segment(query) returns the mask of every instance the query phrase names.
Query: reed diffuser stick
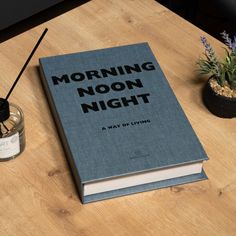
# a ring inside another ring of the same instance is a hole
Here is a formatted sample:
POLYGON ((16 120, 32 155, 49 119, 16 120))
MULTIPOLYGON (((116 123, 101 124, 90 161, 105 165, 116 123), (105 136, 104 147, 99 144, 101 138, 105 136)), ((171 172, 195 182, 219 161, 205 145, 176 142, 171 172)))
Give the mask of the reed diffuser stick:
POLYGON ((38 41, 34 47, 28 58, 23 66, 16 79, 9 91, 5 99, 5 100, 9 100, 8 99, 16 85, 24 71, 32 57, 37 49, 41 42, 48 30, 46 27, 45 29, 40 37, 38 41))

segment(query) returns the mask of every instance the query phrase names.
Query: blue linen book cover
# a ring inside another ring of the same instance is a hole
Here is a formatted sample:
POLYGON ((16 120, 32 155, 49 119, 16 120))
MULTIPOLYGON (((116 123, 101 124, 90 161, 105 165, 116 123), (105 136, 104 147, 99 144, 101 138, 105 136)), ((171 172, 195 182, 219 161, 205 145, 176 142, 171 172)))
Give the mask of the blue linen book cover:
POLYGON ((208 158, 168 83, 147 42, 130 45, 110 48, 49 57, 40 58, 40 68, 42 75, 42 79, 52 112, 54 116, 80 194, 81 199, 84 203, 168 186, 201 180, 207 178, 203 170, 201 173, 120 189, 84 196, 84 184, 143 172, 158 169, 168 168, 200 162, 208 158))

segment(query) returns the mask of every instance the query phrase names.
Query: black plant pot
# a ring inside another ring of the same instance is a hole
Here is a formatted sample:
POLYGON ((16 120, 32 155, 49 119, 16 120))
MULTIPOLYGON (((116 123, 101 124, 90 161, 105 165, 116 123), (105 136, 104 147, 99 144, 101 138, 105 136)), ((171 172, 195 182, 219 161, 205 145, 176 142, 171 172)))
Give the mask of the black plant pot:
POLYGON ((218 94, 214 91, 210 85, 209 79, 205 86, 203 90, 203 102, 210 112, 219 117, 224 118, 231 118, 236 117, 236 98, 231 98, 222 96, 218 94))

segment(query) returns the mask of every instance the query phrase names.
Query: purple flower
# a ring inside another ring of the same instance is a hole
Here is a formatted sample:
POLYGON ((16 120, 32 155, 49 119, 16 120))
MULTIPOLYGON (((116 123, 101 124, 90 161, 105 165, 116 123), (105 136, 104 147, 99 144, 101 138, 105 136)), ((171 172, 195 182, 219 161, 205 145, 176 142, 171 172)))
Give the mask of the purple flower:
POLYGON ((207 50, 209 50, 211 47, 209 43, 208 43, 206 38, 203 36, 200 37, 202 43, 206 49, 207 50))
POLYGON ((232 50, 235 54, 236 52, 236 35, 235 33, 232 47, 232 50))
POLYGON ((232 50, 232 52, 236 53, 236 34, 234 37, 233 42, 232 39, 228 36, 230 35, 225 32, 227 31, 223 31, 221 34, 223 39, 224 39, 224 43, 228 46, 228 48, 232 50))
POLYGON ((205 47, 206 55, 209 59, 211 61, 216 62, 218 61, 215 55, 215 52, 211 46, 208 42, 206 38, 203 36, 200 37, 202 43, 204 46, 205 47))

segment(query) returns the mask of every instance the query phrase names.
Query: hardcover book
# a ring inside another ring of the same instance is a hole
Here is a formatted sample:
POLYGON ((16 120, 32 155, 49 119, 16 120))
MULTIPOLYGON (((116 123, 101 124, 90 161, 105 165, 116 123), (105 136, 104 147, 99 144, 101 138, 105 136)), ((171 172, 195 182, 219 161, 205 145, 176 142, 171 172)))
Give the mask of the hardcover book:
POLYGON ((40 58, 40 66, 44 88, 71 168, 82 202, 85 203, 129 194, 202 180, 207 178, 203 170, 203 161, 208 159, 206 154, 176 98, 150 48, 147 42, 137 44, 71 54, 40 58))

